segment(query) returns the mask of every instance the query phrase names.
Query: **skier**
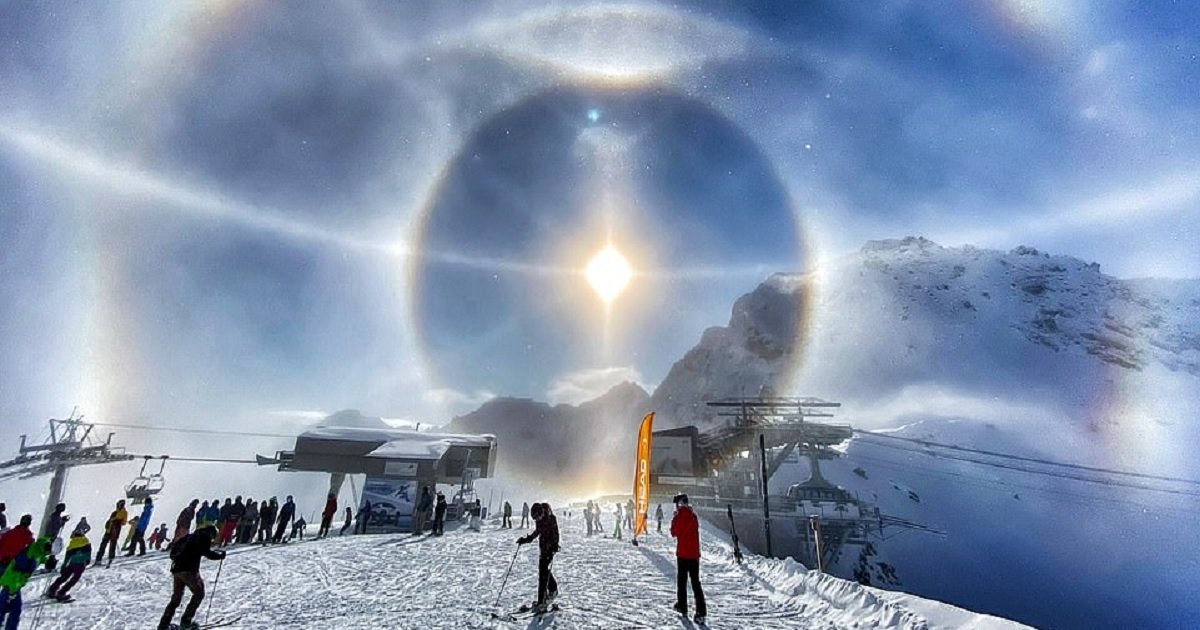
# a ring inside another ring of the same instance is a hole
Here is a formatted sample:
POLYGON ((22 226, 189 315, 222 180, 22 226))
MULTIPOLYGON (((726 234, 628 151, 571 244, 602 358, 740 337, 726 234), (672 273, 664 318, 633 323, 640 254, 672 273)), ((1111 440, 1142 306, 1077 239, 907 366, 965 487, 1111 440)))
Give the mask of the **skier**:
POLYGON ((225 551, 213 550, 212 546, 217 535, 215 527, 205 526, 181 540, 171 552, 171 571, 173 578, 173 590, 172 595, 158 625, 158 630, 168 630, 178 607, 182 601, 185 588, 192 594, 181 618, 180 630, 191 630, 199 627, 193 620, 205 594, 204 582, 200 574, 199 569, 202 556, 214 560, 223 560, 226 556, 225 551))
POLYGON ((423 486, 422 493, 417 505, 414 513, 413 530, 413 535, 420 535, 424 532, 427 515, 434 503, 429 486, 423 486))
POLYGON ((657 507, 655 516, 657 523, 657 532, 660 533, 662 532, 662 523, 664 515, 661 502, 657 507))
POLYGON ((593 515, 594 531, 597 533, 603 533, 603 526, 601 522, 601 515, 602 513, 599 501, 593 504, 593 515))
POLYGON ((154 538, 153 543, 153 548, 157 551, 161 551, 164 544, 166 543, 168 535, 168 528, 166 523, 160 523, 159 527, 152 536, 154 538))
MULTIPOLYGON (((209 504, 208 508, 204 515, 204 524, 210 525, 216 528, 220 528, 222 521, 221 505, 219 499, 214 498, 209 504)), ((228 496, 226 501, 229 501, 228 496)))
POLYGON ((288 543, 294 538, 298 536, 301 541, 303 541, 306 533, 307 524, 303 517, 301 517, 293 522, 291 532, 287 539, 288 543))
POLYGON ((512 514, 512 509, 511 504, 506 500, 503 505, 502 518, 502 528, 512 528, 511 520, 512 514))
POLYGON ((334 493, 330 493, 327 498, 318 533, 317 538, 325 538, 329 533, 333 519, 337 512, 337 498, 334 493))
POLYGON ((245 514, 240 527, 238 538, 238 544, 244 544, 249 543, 253 538, 255 533, 258 529, 260 516, 260 509, 258 503, 251 499, 247 498, 245 514))
POLYGON ((127 532, 121 547, 121 551, 125 551, 129 549, 133 540, 139 518, 137 515, 129 519, 127 532))
POLYGON ((240 494, 230 506, 229 512, 222 530, 222 547, 236 543, 236 534, 245 515, 246 507, 240 494))
POLYGON ((5 630, 16 630, 19 625, 23 604, 21 594, 21 590, 28 582, 32 574, 47 556, 50 544, 49 539, 42 537, 20 550, 0 575, 0 621, 5 621, 5 630))
POLYGON ((137 523, 133 528, 133 537, 130 543, 126 556, 133 556, 135 548, 139 548, 138 556, 145 555, 146 546, 145 541, 145 533, 151 522, 151 516, 153 512, 153 503, 151 498, 147 497, 141 515, 136 519, 137 523))
POLYGON ((634 510, 634 502, 631 500, 627 502, 626 507, 625 515, 626 521, 626 529, 632 532, 633 528, 634 510))
POLYGON ((276 497, 271 497, 270 501, 264 506, 260 508, 260 519, 258 535, 258 542, 265 544, 271 542, 276 517, 279 508, 276 497))
POLYGON ((219 507, 215 524, 219 529, 217 542, 223 547, 227 542, 227 538, 231 533, 236 522, 233 518, 233 503, 232 498, 227 497, 224 504, 219 507))
POLYGON ((209 503, 206 499, 195 512, 194 518, 197 529, 206 524, 206 518, 208 511, 209 503))
POLYGON ((700 553, 698 519, 690 507, 688 495, 682 493, 675 496, 673 500, 676 508, 671 525, 671 535, 677 539, 677 547, 676 551, 678 567, 677 578, 677 600, 674 606, 674 610, 685 617, 687 616, 687 583, 690 579, 696 606, 695 623, 704 625, 706 616, 706 605, 699 575, 699 563, 700 553))
POLYGON ((528 502, 523 502, 522 511, 522 517, 520 525, 521 529, 527 528, 529 525, 530 507, 528 502))
POLYGON ((620 540, 622 539, 622 507, 620 503, 615 504, 615 527, 613 533, 613 538, 620 540))
MULTIPOLYGON (((169 546, 180 540, 189 533, 192 521, 197 518, 197 506, 199 502, 197 499, 193 499, 188 506, 183 509, 177 518, 174 536, 169 546)), ((207 509, 207 502, 205 502, 201 509, 207 509)))
POLYGON ((440 537, 444 532, 444 523, 445 515, 448 507, 444 494, 438 491, 434 513, 433 534, 440 537))
POLYGON ((295 513, 295 506, 292 495, 288 495, 284 504, 280 507, 276 521, 276 528, 275 533, 272 539, 273 544, 282 542, 286 529, 291 526, 295 513))
POLYGON ((343 526, 339 532, 339 536, 344 536, 346 531, 349 530, 353 522, 353 512, 351 506, 345 506, 345 518, 343 526))
POLYGON ((100 565, 107 548, 108 554, 108 566, 111 566, 119 545, 120 533, 128 518, 124 500, 117 500, 116 508, 111 514, 105 525, 105 529, 101 541, 94 565, 100 565))
POLYGON ((535 528, 534 532, 518 539, 516 544, 521 545, 532 542, 535 538, 539 539, 538 580, 537 598, 532 609, 535 613, 545 612, 558 594, 558 584, 551 571, 551 567, 555 553, 559 552, 559 532, 556 518, 553 514, 548 503, 539 503, 535 502, 531 510, 535 528))
POLYGON ((68 602, 72 600, 69 594, 70 589, 77 583, 90 562, 91 558, 92 548, 89 540, 86 536, 90 528, 85 519, 81 519, 72 532, 70 540, 67 545, 60 574, 49 587, 45 594, 46 598, 55 599, 61 602, 68 602))
MULTIPOLYGON (((47 521, 43 536, 52 541, 51 546, 51 551, 53 551, 53 541, 59 538, 62 529, 70 517, 65 514, 66 507, 64 503, 58 503, 47 521)), ((57 563, 57 557, 51 552, 47 557, 45 567, 47 571, 53 571, 57 563)))
POLYGON ((372 514, 372 507, 370 501, 364 501, 359 510, 358 517, 358 522, 355 529, 355 534, 367 534, 367 527, 370 522, 372 514))
POLYGON ((23 550, 35 541, 31 528, 32 515, 27 514, 22 516, 17 526, 0 535, 0 570, 17 556, 23 550))

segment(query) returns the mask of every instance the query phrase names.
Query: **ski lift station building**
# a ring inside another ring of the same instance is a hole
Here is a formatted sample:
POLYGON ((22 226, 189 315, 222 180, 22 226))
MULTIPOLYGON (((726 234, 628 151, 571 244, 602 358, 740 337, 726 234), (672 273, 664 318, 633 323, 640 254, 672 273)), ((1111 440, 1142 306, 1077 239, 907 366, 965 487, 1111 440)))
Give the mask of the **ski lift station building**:
POLYGON ((334 475, 363 474, 370 478, 390 478, 416 481, 418 485, 453 484, 469 483, 473 480, 493 476, 495 468, 497 440, 494 435, 445 434, 394 429, 331 426, 312 429, 297 436, 294 450, 277 452, 275 460, 260 458, 260 464, 278 464, 280 471, 302 471, 327 472, 334 475))

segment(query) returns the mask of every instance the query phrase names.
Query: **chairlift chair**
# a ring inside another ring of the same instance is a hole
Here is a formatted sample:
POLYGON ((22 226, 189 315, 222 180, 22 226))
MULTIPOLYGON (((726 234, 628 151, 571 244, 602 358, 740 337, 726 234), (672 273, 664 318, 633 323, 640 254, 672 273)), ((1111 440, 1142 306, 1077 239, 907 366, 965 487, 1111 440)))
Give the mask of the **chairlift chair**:
POLYGON ((160 456, 160 466, 158 472, 147 474, 146 469, 152 457, 145 455, 143 464, 137 477, 125 487, 126 496, 132 505, 139 505, 144 503, 148 498, 161 492, 165 484, 165 479, 163 475, 167 456, 160 456))

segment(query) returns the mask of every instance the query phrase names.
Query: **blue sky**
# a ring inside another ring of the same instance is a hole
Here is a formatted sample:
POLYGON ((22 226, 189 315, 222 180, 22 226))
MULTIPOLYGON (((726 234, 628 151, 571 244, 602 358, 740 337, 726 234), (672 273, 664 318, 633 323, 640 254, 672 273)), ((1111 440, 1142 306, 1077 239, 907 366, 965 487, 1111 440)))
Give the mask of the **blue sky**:
POLYGON ((1199 10, 1191 3, 1009 1, 976 3, 718 2, 686 5, 342 2, 317 5, 140 4, 0 3, 0 391, 0 412, 14 432, 79 403, 97 417, 236 424, 283 412, 360 407, 369 413, 441 422, 496 393, 574 401, 624 377, 652 386, 707 327, 726 323, 732 302, 766 276, 855 250, 866 240, 920 234, 941 242, 1008 249, 1022 243, 1099 262, 1113 275, 1196 277, 1200 211, 1199 10), (607 316, 577 272, 609 236, 641 273, 607 316))

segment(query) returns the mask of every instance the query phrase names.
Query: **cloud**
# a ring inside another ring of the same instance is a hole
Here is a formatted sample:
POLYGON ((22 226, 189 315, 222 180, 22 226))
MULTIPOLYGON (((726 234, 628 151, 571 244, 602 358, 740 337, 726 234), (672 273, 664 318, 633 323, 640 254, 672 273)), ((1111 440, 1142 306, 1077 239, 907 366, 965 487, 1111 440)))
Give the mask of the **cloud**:
POLYGON ((422 401, 431 406, 456 413, 469 411, 496 396, 493 392, 480 389, 473 392, 465 392, 450 388, 443 387, 427 390, 422 396, 422 401))
POLYGON ((266 413, 270 416, 291 419, 295 419, 308 422, 322 421, 330 415, 330 412, 318 410, 273 410, 266 413))
POLYGON ((631 382, 640 383, 643 377, 637 368, 630 366, 614 366, 612 367, 586 369, 565 374, 552 382, 547 393, 548 400, 553 403, 578 404, 599 397, 621 382, 631 382))

